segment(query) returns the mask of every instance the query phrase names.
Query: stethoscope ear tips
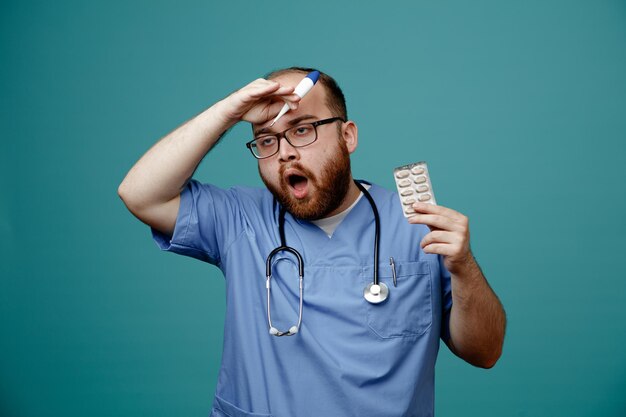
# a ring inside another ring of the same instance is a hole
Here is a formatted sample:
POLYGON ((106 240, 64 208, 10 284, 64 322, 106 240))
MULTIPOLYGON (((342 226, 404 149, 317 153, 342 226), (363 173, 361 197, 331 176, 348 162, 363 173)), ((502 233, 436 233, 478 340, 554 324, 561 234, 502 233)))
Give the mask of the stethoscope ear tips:
POLYGON ((299 330, 298 326, 293 325, 287 332, 280 332, 277 328, 273 327, 270 327, 269 332, 271 335, 278 336, 289 336, 297 334, 299 330))

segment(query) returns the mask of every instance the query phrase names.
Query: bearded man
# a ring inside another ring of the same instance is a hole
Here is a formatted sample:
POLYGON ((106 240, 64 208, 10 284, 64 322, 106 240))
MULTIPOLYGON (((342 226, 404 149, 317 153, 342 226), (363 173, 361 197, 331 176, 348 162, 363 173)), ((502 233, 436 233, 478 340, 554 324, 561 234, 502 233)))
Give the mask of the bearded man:
POLYGON ((154 239, 161 249, 204 260, 221 268, 226 280, 226 313, 222 361, 211 416, 432 416, 434 412, 434 367, 441 339, 453 353, 477 367, 492 368, 501 355, 506 322, 504 310, 474 259, 469 246, 469 221, 463 214, 443 206, 415 203, 415 213, 407 222, 397 195, 376 185, 353 179, 349 156, 358 148, 358 126, 348 119, 343 93, 333 78, 322 72, 317 84, 302 100, 293 89, 313 69, 295 67, 279 70, 253 82, 221 100, 159 141, 134 165, 117 191, 132 214, 151 227, 154 239), (253 138, 245 144, 258 162, 259 173, 267 189, 236 187, 226 190, 191 179, 196 167, 227 130, 241 120, 252 124, 253 138), (376 275, 381 287, 390 290, 383 302, 370 303, 364 296, 376 275), (286 102, 291 109, 275 124, 271 122, 286 102))

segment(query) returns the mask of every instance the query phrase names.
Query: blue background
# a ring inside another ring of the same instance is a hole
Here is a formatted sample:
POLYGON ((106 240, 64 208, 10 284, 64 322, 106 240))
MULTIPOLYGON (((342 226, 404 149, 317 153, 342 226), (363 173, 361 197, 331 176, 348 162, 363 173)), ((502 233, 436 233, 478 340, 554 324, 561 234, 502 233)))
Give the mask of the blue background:
MULTIPOLYGON (((160 137, 234 90, 273 69, 293 65, 315 66, 337 78, 347 97, 349 115, 360 127, 360 145, 353 157, 354 174, 393 189, 392 168, 419 160, 428 160, 438 202, 469 215, 474 253, 506 308, 509 322, 504 354, 494 370, 474 369, 442 348, 437 367, 436 410, 439 416, 626 416, 626 288, 624 271, 626 127, 626 3, 622 1, 413 1, 399 2, 189 1, 4 1, 0 4, 0 189, 0 415, 5 416, 205 416, 209 411, 220 360, 224 304, 224 282, 218 269, 197 261, 161 253, 151 241, 149 229, 129 214, 117 195, 117 187, 134 162, 160 137)), ((260 185, 256 165, 242 144, 251 135, 248 126, 236 126, 199 167, 195 178, 220 185, 260 185)))

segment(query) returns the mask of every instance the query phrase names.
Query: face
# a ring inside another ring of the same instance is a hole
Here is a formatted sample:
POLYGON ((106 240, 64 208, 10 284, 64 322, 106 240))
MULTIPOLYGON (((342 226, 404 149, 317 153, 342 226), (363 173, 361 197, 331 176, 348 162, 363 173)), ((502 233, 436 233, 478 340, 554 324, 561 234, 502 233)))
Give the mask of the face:
MULTIPOLYGON (((349 156, 356 146, 351 140, 356 128, 352 122, 344 123, 338 121, 328 124, 317 126, 317 141, 304 147, 294 148, 282 137, 280 141, 279 152, 271 157, 259 160, 259 170, 262 180, 283 207, 296 217, 307 220, 312 220, 327 217, 341 205, 352 181, 349 156)), ((311 122, 337 116, 325 105, 326 91, 322 84, 316 84, 312 90, 302 99, 297 110, 288 111, 273 127, 269 127, 271 121, 253 126, 255 133, 264 128, 269 129, 265 133, 277 133, 301 123, 311 122)), ((306 75, 301 73, 288 73, 275 78, 279 83, 294 86, 306 75)))

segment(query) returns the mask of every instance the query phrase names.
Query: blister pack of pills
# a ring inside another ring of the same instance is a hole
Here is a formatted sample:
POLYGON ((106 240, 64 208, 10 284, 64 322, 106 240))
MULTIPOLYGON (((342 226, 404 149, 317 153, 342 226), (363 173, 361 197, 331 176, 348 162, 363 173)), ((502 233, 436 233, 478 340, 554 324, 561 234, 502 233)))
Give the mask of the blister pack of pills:
POLYGON ((428 167, 426 161, 421 161, 414 163, 401 166, 394 169, 394 177, 405 217, 409 217, 415 213, 412 204, 416 202, 420 202, 437 204, 433 192, 428 167))

